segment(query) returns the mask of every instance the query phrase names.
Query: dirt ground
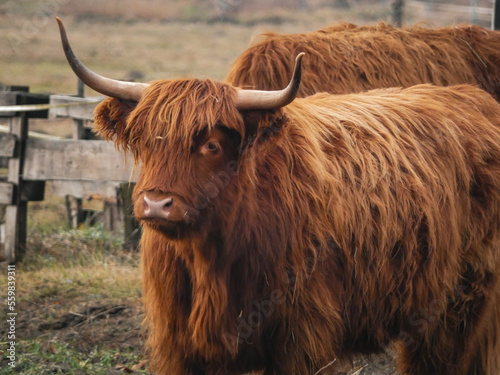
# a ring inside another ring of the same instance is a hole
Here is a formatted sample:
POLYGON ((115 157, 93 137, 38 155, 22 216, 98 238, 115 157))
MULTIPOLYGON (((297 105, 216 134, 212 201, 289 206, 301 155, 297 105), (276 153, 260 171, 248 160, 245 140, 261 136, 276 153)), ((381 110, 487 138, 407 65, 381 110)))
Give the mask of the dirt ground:
MULTIPOLYGON (((145 336, 141 327, 144 316, 140 300, 117 303, 117 301, 85 302, 78 302, 58 299, 57 301, 22 301, 20 311, 17 317, 16 334, 24 342, 35 340, 42 343, 41 353, 55 354, 54 343, 67 344, 67 348, 79 353, 88 360, 96 362, 101 361, 98 348, 104 352, 123 353, 134 353, 137 359, 134 363, 127 366, 121 366, 119 354, 115 356, 114 361, 107 373, 112 374, 134 373, 140 370, 147 370, 148 360, 143 356, 145 336)), ((59 359, 39 363, 40 369, 43 373, 59 373, 78 374, 78 372, 73 372, 63 356, 59 359)), ((0 325, 0 337, 7 337, 7 325, 0 325)), ((7 358, 1 358, 0 367, 7 366, 7 358)), ((27 356, 25 352, 18 355, 27 356)))
MULTIPOLYGON (((49 352, 54 350, 51 343, 55 341, 69 343, 71 348, 87 356, 91 360, 97 361, 101 358, 95 358, 95 347, 102 347, 119 352, 127 352, 144 353, 145 333, 141 327, 144 316, 140 299, 133 301, 124 301, 118 304, 110 301, 99 303, 93 303, 85 302, 76 304, 71 301, 24 302, 17 326, 19 336, 25 339, 42 339, 44 347, 42 350, 49 352)), ((357 358, 352 365, 348 363, 334 363, 314 375, 397 375, 394 361, 391 354, 382 354, 377 356, 357 358)), ((146 354, 138 355, 136 364, 125 366, 118 363, 109 369, 109 374, 114 375, 128 373, 136 373, 147 374, 148 360, 146 354)), ((67 363, 47 363, 51 373, 71 373, 67 363)), ((0 333, 2 337, 6 337, 6 326, 1 326, 0 333)))
POLYGON ((99 344, 113 349, 130 350, 141 352, 144 344, 143 335, 141 331, 141 324, 144 317, 140 301, 121 304, 89 304, 72 305, 70 310, 62 306, 56 313, 53 306, 48 305, 40 306, 34 303, 27 303, 27 309, 23 309, 18 327, 20 334, 23 338, 38 337, 45 337, 49 341, 57 338, 61 341, 74 343, 75 348, 81 352, 89 352, 99 344))

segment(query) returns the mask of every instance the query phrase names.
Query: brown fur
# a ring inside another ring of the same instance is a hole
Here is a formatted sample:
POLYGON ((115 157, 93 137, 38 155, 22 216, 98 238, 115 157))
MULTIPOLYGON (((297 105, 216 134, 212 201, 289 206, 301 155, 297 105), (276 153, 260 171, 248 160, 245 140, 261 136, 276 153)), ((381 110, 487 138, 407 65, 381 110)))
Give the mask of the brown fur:
POLYGON ((339 95, 319 94, 299 100, 275 112, 238 112, 234 107, 235 89, 226 84, 192 79, 154 82, 137 105, 107 98, 96 110, 96 127, 106 137, 131 150, 143 166, 134 194, 136 214, 140 215, 142 194, 178 193, 185 199, 187 220, 172 231, 165 223, 145 222, 142 240, 143 293, 149 331, 152 367, 157 374, 180 375, 240 374, 261 369, 265 374, 312 375, 335 358, 343 359, 358 353, 376 353, 392 342, 398 342, 399 371, 407 375, 496 375, 500 372, 499 319, 500 141, 500 105, 483 91, 466 85, 447 88, 421 85, 406 89, 380 89, 361 94, 339 95), (222 143, 221 153, 205 156, 203 146, 215 136, 222 143))
POLYGON ((431 83, 442 86, 465 83, 476 84, 500 101, 500 31, 493 31, 474 25, 455 26, 437 29, 432 29, 417 25, 412 27, 400 29, 379 21, 375 26, 365 26, 359 27, 348 23, 338 24, 307 34, 280 35, 272 33, 264 34, 264 40, 254 44, 237 58, 226 78, 227 82, 239 87, 271 90, 285 87, 293 70, 293 56, 300 52, 306 52, 308 57, 304 61, 304 72, 299 95, 304 97, 319 92, 327 92, 339 94, 365 91, 369 89, 387 87, 406 87, 422 83, 431 83))

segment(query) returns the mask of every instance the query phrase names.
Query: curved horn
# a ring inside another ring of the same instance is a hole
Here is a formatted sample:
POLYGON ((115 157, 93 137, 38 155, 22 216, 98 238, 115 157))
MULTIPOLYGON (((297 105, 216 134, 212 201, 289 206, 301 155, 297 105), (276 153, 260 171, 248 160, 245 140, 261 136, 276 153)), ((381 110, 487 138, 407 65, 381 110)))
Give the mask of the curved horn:
POLYGON ((138 102, 140 99, 144 90, 149 85, 144 83, 126 82, 107 78, 99 75, 84 66, 75 56, 69 44, 65 28, 61 19, 56 17, 59 26, 63 48, 67 59, 74 72, 82 81, 85 84, 96 91, 104 95, 120 99, 138 102))
POLYGON ((294 100, 297 94, 300 85, 302 68, 301 61, 305 53, 301 51, 296 58, 294 72, 292 78, 287 87, 281 90, 275 91, 249 90, 239 89, 235 105, 238 110, 267 110, 286 106, 294 100))

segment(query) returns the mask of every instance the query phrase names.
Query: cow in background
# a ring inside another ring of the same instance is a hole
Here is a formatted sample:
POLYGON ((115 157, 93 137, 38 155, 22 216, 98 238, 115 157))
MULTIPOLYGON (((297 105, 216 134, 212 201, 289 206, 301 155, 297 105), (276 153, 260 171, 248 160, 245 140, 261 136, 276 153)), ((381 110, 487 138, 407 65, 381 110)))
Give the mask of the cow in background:
POLYGON ((290 84, 281 91, 240 90, 227 83, 194 79, 161 80, 150 84, 121 82, 102 77, 84 67, 74 56, 60 22, 63 45, 70 65, 84 83, 110 97, 101 103, 95 113, 95 128, 115 144, 131 151, 143 167, 134 192, 135 214, 143 225, 142 250, 143 292, 149 331, 152 370, 165 375, 221 375, 263 370, 265 374, 315 374, 330 363, 360 353, 376 353, 392 342, 398 343, 399 369, 404 375, 497 375, 500 371, 500 248, 500 104, 482 90, 468 85, 441 87, 429 85, 375 90, 360 94, 334 95, 323 93, 295 100, 300 81, 300 57, 290 84))
POLYGON ((436 29, 427 28, 418 25, 407 28, 396 28, 380 21, 376 25, 358 27, 349 23, 336 24, 311 33, 283 35, 268 33, 263 35, 264 40, 253 44, 235 60, 225 80, 237 87, 267 90, 272 90, 284 87, 287 83, 293 68, 293 61, 289 56, 304 51, 308 57, 304 63, 304 74, 298 96, 304 97, 319 92, 327 92, 337 94, 366 91, 373 88, 392 87, 408 87, 416 84, 427 83, 443 86, 466 83, 477 85, 489 93, 498 101, 500 100, 500 31, 492 31, 476 25, 453 26, 436 29))

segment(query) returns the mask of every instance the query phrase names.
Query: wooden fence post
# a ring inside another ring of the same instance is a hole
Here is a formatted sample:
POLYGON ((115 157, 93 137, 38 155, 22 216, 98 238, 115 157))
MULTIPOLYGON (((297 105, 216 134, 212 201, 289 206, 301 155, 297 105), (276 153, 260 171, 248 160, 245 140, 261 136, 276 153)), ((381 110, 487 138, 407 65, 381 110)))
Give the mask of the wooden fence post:
MULTIPOLYGON (((5 257, 9 264, 13 264, 23 258, 26 246, 28 200, 43 200, 45 188, 45 181, 24 181, 23 177, 26 145, 28 134, 29 118, 47 118, 47 110, 29 112, 14 112, 2 113, 9 118, 9 134, 1 137, 0 144, 4 149, 0 151, 0 156, 8 158, 8 174, 5 182, 0 183, 0 204, 6 204, 5 213, 5 224, 4 228, 5 236, 4 251, 5 257)), ((27 86, 1 86, 0 91, 0 105, 48 104, 48 95, 30 94, 27 86)))
POLYGON ((390 2, 392 13, 392 17, 393 25, 396 27, 401 27, 402 25, 403 12, 404 4, 404 0, 393 0, 390 2))
POLYGON ((494 3, 493 13, 492 20, 492 25, 493 30, 500 30, 500 0, 495 0, 494 3))
POLYGON ((125 249, 129 250, 133 250, 137 249, 141 234, 140 226, 134 217, 133 212, 132 192, 134 187, 135 187, 135 183, 125 183, 120 185, 119 192, 119 198, 122 202, 123 215, 124 235, 124 245, 125 249))
POLYGON ((22 259, 25 253, 27 226, 27 201, 22 199, 21 194, 23 187, 23 183, 22 179, 25 145, 28 132, 28 118, 26 112, 22 112, 20 116, 10 118, 10 133, 16 137, 17 143, 16 150, 13 158, 9 158, 7 183, 11 183, 13 187, 12 202, 6 207, 5 240, 5 256, 10 265, 22 259))
MULTIPOLYGON (((83 223, 85 219, 83 213, 83 202, 82 198, 78 198, 67 195, 65 198, 66 206, 69 218, 70 226, 74 229, 78 228, 79 225, 83 223)), ((72 139, 86 139, 85 133, 84 120, 82 119, 77 119, 73 118, 72 135, 72 139)), ((84 86, 82 81, 78 78, 77 85, 77 93, 76 97, 84 98, 84 86)))

